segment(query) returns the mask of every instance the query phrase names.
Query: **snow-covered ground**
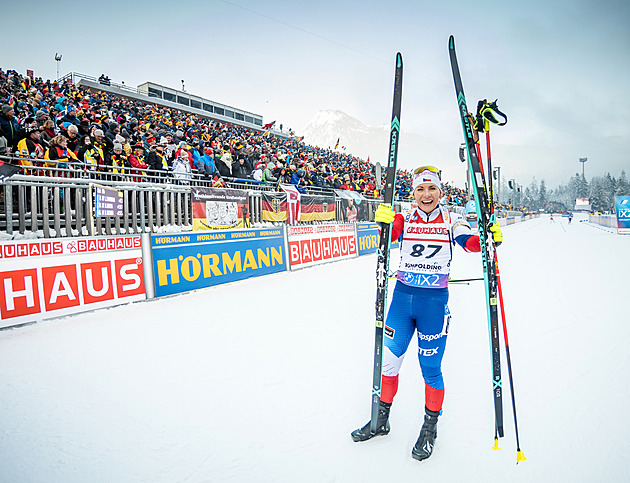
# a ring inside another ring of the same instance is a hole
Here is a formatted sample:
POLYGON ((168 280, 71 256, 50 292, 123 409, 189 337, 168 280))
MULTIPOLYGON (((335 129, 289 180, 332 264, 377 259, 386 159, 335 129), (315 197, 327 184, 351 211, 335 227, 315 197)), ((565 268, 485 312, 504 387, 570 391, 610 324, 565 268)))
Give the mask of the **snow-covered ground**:
MULTIPOLYGON (((536 481, 630 481, 630 309, 625 296, 630 268, 630 236, 622 237, 582 221, 544 217, 504 228, 505 241, 499 250, 513 366, 521 446, 528 460, 517 465, 505 358, 503 375, 506 436, 499 441, 503 451, 492 451, 494 432, 489 344, 482 282, 451 285, 450 308, 453 315, 443 368, 447 394, 433 457, 420 463, 409 455, 421 425, 425 397, 413 341, 403 365, 399 391, 392 408, 390 435, 362 443, 352 443, 349 433, 369 420, 374 322, 375 260, 373 256, 206 289, 194 293, 114 308, 0 332, 0 482, 197 482, 536 481)), ((480 255, 457 251, 452 278, 481 276, 480 255)))

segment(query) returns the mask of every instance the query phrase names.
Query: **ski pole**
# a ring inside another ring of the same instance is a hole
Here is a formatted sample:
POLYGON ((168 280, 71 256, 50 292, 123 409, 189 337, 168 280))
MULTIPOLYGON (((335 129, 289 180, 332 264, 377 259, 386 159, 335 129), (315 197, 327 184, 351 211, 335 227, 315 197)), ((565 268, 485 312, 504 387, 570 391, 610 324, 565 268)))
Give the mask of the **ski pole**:
MULTIPOLYGON (((497 285, 502 322, 504 338, 509 381, 512 406, 514 419, 517 454, 517 464, 521 461, 525 461, 526 458, 520 448, 515 398, 514 388, 508 337, 502 289, 497 251, 495 250, 494 255, 497 280, 497 285)), ((486 140, 488 167, 489 173, 492 173, 491 160, 490 135, 490 129, 488 121, 486 119, 484 127, 486 130, 486 140)), ((490 212, 494 215, 493 198, 492 200, 492 189, 490 192, 490 212)))
MULTIPOLYGON (((475 147, 478 159, 482 178, 485 179, 485 175, 483 165, 480 145, 477 130, 477 142, 475 143, 475 147)), ((487 202, 488 200, 488 204, 487 208, 490 214, 489 222, 493 223, 495 219, 494 214, 492 198, 492 189, 490 185, 487 202)), ((503 436, 502 428, 500 429, 497 422, 495 422, 495 433, 493 450, 502 450, 498 445, 498 439, 503 436)), ((499 282, 496 267, 497 256, 495 247, 493 251, 494 265, 494 272, 497 288, 498 292, 499 282)), ((482 122, 480 127, 478 122, 477 126, 481 131, 485 130, 486 123, 482 122)), ((492 184, 492 179, 490 174, 489 180, 492 184)), ((490 163, 490 156, 487 161, 490 163)), ((494 336, 499 334, 490 334, 494 336)), ((489 170, 491 172, 490 167, 489 170)), ((478 108, 479 110, 479 103, 478 108)))

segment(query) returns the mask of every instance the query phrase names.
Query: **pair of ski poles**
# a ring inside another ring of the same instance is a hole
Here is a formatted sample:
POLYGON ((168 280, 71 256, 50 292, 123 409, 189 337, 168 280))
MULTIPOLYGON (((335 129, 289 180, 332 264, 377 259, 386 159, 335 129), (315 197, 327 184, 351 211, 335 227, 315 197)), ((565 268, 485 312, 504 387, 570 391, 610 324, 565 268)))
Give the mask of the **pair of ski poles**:
MULTIPOLYGON (((493 175, 491 159, 490 136, 490 123, 496 124, 500 126, 507 124, 507 116, 501 112, 498 108, 496 99, 492 104, 485 100, 479 102, 477 108, 477 114, 473 119, 473 128, 478 132, 485 132, 489 182, 488 187, 488 201, 490 214, 494 219, 494 207, 492 175, 493 175)), ((496 273, 498 294, 503 330, 510 388, 513 413, 515 428, 515 432, 517 451, 517 463, 527 460, 520 448, 513 379, 509 344, 502 289, 498 259, 497 251, 494 249, 494 260, 496 273)), ((476 149, 482 176, 486 177, 483 168, 482 158, 480 144, 477 135, 476 149)), ((495 432, 495 444, 492 449, 498 450, 502 449, 498 445, 498 438, 495 432)))

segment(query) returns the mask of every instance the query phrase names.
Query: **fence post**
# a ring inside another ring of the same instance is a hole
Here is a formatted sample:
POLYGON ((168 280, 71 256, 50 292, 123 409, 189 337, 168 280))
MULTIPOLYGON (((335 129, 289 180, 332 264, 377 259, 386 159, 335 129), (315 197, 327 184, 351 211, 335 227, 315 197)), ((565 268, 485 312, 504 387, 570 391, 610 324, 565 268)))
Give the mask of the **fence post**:
POLYGON ((31 227, 32 233, 36 234, 38 227, 38 217, 37 194, 37 185, 33 185, 31 188, 30 198, 31 208, 31 227))
POLYGON ((60 237, 61 235, 60 230, 61 232, 60 221, 60 205, 59 188, 53 187, 53 213, 54 221, 55 237, 60 237))
POLYGON ((5 184, 5 195, 4 199, 6 215, 6 227, 8 236, 13 234, 13 186, 10 184, 5 184))
POLYGON ((162 197, 160 192, 156 191, 155 194, 155 207, 156 223, 156 227, 159 229, 162 225, 162 197))
POLYGON ((88 232, 89 236, 94 236, 95 232, 94 227, 94 218, 92 210, 92 204, 91 199, 92 193, 90 188, 88 187, 86 191, 85 204, 86 224, 88 228, 88 232))
POLYGON ((50 218, 48 198, 49 194, 49 186, 42 186, 42 214, 43 230, 44 238, 50 238, 50 218))
POLYGON ((19 184, 18 189, 18 230, 20 234, 25 234, 25 215, 26 211, 25 202, 25 186, 19 184))
POLYGON ((168 192, 169 191, 165 190, 161 193, 160 199, 162 203, 163 221, 163 225, 165 226, 169 224, 169 219, 168 198, 168 192))
MULTIPOLYGON (((189 223, 189 192, 185 192, 187 193, 184 193, 184 212, 185 224, 188 225, 189 223)), ((192 221, 191 220, 190 225, 192 225, 192 221)))
POLYGON ((71 201, 71 196, 69 187, 63 188, 64 196, 63 195, 64 201, 64 208, 66 236, 71 237, 73 236, 72 231, 72 224, 71 201))
POLYGON ((127 236, 129 233, 129 192, 128 190, 124 190, 122 191, 123 195, 123 211, 124 221, 123 225, 125 233, 127 236))
POLYGON ((149 191, 146 191, 147 201, 148 207, 147 205, 148 211, 148 218, 149 232, 153 232, 154 231, 153 216, 153 192, 149 191))
POLYGON ((76 228, 78 232, 78 236, 83 236, 83 219, 82 198, 83 188, 77 187, 75 190, 75 212, 76 228))
POLYGON ((137 199, 138 191, 134 190, 130 192, 131 212, 131 221, 132 225, 133 233, 138 233, 138 222, 137 203, 137 199))
POLYGON ((170 211, 170 221, 171 225, 177 226, 177 224, 175 218, 175 193, 174 191, 170 191, 169 195, 170 211))

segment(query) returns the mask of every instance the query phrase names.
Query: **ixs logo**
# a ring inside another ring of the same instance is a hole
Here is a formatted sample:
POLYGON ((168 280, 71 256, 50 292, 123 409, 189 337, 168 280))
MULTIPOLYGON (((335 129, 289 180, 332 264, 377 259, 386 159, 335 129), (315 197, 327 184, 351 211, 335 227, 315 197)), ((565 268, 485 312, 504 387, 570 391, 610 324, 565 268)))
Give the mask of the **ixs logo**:
POLYGON ((141 258, 130 258, 111 261, 103 261, 0 272, 0 312, 2 319, 6 319, 86 305, 118 299, 144 293, 144 284, 141 258))
POLYGON ((630 219, 630 208, 625 208, 623 209, 619 209, 618 212, 618 218, 621 219, 630 219))
POLYGON ((432 356, 437 354, 439 350, 439 346, 434 348, 429 348, 427 349, 419 348, 419 355, 427 357, 432 356))

